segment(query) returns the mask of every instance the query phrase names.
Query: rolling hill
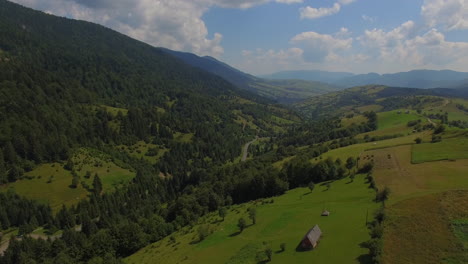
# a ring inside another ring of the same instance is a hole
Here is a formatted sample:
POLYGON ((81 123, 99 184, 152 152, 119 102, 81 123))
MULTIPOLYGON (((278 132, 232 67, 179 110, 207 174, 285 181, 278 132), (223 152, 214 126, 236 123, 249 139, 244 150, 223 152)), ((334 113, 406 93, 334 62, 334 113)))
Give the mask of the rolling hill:
POLYGON ((376 105, 380 106, 382 110, 389 110, 407 107, 417 109, 421 97, 426 98, 425 100, 429 100, 427 96, 453 97, 468 98, 468 89, 451 89, 445 88, 425 89, 409 88, 391 87, 379 85, 369 85, 346 89, 342 91, 335 92, 310 98, 301 102, 295 104, 296 108, 305 115, 312 118, 334 115, 339 115, 348 111, 371 105, 376 105))

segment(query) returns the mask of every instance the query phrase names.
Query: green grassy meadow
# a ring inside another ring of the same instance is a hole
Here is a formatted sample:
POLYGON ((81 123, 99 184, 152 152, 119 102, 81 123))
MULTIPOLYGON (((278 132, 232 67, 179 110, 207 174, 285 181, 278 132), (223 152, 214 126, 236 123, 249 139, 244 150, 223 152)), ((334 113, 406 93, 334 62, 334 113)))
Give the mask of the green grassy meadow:
POLYGON ((468 113, 465 112, 457 108, 456 105, 459 104, 466 106, 468 106, 468 100, 463 99, 459 98, 452 98, 450 99, 446 99, 443 104, 440 104, 436 106, 432 107, 427 107, 423 110, 430 114, 441 113, 446 113, 447 111, 449 120, 457 120, 468 121, 468 113))
POLYGON ((197 226, 184 228, 173 235, 176 242, 172 243, 169 237, 146 247, 125 260, 126 263, 152 263, 156 260, 160 263, 258 263, 255 259, 256 252, 268 245, 273 249, 272 263, 358 263, 366 257, 367 249, 361 248, 359 244, 369 239, 368 230, 366 226, 366 215, 369 210, 369 218, 378 205, 372 201, 375 195, 374 191, 365 184, 363 175, 358 175, 354 182, 350 183, 349 179, 343 179, 332 183, 329 190, 324 186, 317 185, 311 194, 307 188, 300 188, 288 191, 285 195, 263 200, 268 201, 273 199, 275 203, 252 202, 231 207, 224 221, 220 221, 219 216, 215 213, 210 214, 200 220, 197 226), (316 224, 320 225, 323 236, 317 248, 313 251, 297 252, 296 247, 306 232, 316 224), (236 225, 239 218, 243 217, 251 224, 246 211, 251 206, 257 207, 257 224, 248 226, 240 235, 236 225), (196 230, 202 224, 208 224, 213 233, 199 243, 196 230), (331 214, 328 218, 320 216, 323 208, 330 210, 331 214), (286 243, 286 252, 280 252, 280 243, 286 243))
POLYGON ((468 159, 468 136, 463 136, 465 137, 461 137, 444 139, 440 142, 435 143, 431 143, 417 144, 413 146, 412 151, 412 163, 418 163, 441 160, 449 160, 464 159, 468 159))
POLYGON ((402 145, 406 145, 415 144, 414 140, 419 137, 429 140, 430 136, 428 131, 421 132, 401 137, 379 141, 373 142, 369 142, 358 144, 351 145, 346 147, 331 150, 323 154, 321 158, 325 159, 329 157, 336 159, 336 158, 340 158, 341 160, 345 160, 349 157, 358 157, 362 153, 369 150, 385 148, 402 145))
POLYGON ((378 113, 378 129, 381 130, 383 129, 397 127, 406 126, 408 122, 414 120, 423 119, 425 118, 420 115, 416 114, 415 110, 409 111, 411 112, 407 114, 404 109, 400 109, 396 110, 385 112, 378 113))
POLYGON ((34 178, 30 179, 25 179, 14 182, 1 187, 2 192, 12 188, 17 193, 28 198, 40 201, 49 204, 55 212, 60 209, 62 205, 70 206, 77 203, 81 199, 87 198, 87 191, 83 188, 79 187, 74 189, 69 187, 71 183, 72 179, 71 173, 63 168, 63 165, 59 163, 41 164, 31 172, 25 174, 34 178))

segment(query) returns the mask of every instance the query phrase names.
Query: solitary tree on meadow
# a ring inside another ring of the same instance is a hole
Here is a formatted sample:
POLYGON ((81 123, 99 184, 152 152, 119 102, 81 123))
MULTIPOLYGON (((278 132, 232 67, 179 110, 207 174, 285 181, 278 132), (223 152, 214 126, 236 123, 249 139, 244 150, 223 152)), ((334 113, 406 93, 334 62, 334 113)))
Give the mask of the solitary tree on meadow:
POLYGON ((266 256, 267 256, 269 262, 270 261, 272 260, 272 254, 273 252, 270 246, 267 246, 264 251, 266 256))
POLYGON ((209 226, 210 225, 204 224, 198 227, 200 228, 197 229, 198 237, 199 241, 203 241, 210 233, 210 229, 209 226))
POLYGON ((221 217, 224 222, 225 217, 227 213, 227 212, 226 208, 222 207, 223 208, 219 208, 218 212, 220 217, 221 217))
POLYGON ((313 189, 314 191, 315 185, 313 181, 312 180, 308 185, 308 187, 311 193, 312 193, 313 189))
POLYGON ((284 252, 286 248, 286 242, 285 244, 284 242, 280 244, 280 248, 282 252, 284 252))
POLYGON ((356 166, 356 161, 353 157, 349 157, 346 161, 346 167, 348 170, 349 171, 354 167, 356 166))
POLYGON ((240 230, 241 233, 244 230, 247 224, 246 225, 246 220, 244 218, 240 218, 238 221, 237 227, 238 226, 240 230))
POLYGON ((248 209, 249 217, 252 221, 252 224, 256 224, 256 217, 257 215, 256 208, 252 207, 248 209))

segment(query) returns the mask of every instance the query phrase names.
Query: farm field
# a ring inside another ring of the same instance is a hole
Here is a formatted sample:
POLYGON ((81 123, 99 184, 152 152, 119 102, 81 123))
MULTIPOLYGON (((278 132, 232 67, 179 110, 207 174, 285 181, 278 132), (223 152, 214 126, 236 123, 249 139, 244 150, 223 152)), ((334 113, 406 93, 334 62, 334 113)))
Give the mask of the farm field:
POLYGON ((413 145, 412 152, 412 163, 418 163, 441 160, 449 160, 464 159, 468 159, 468 136, 461 137, 444 139, 443 141, 435 143, 431 143, 417 144, 413 145))
POLYGON ((430 140, 430 131, 422 131, 424 132, 416 133, 401 137, 390 139, 372 142, 368 142, 359 144, 356 144, 341 148, 337 149, 331 150, 323 154, 321 157, 325 159, 329 157, 335 158, 340 158, 341 160, 345 160, 349 157, 357 157, 363 152, 368 150, 385 148, 395 146, 402 145, 406 145, 415 144, 414 140, 418 137, 428 140, 430 140))
MULTIPOLYGON (((466 232, 466 227, 463 223, 468 219, 468 178, 466 174, 468 170, 468 159, 463 159, 451 161, 435 161, 416 164, 411 163, 415 148, 423 145, 425 149, 419 149, 420 153, 424 150, 426 157, 437 157, 437 154, 444 150, 442 146, 431 148, 430 146, 435 144, 428 143, 419 145, 406 145, 363 152, 361 160, 374 160, 375 165, 373 174, 378 188, 389 187, 391 191, 386 210, 387 219, 384 224, 383 249, 382 263, 466 263, 468 257, 464 242, 462 233, 466 232)), ((441 143, 446 143, 445 152, 452 148, 449 140, 463 141, 459 139, 444 139, 441 143)), ((454 154, 463 152, 455 149, 454 154)))
POLYGON ((391 189, 390 204, 409 198, 448 190, 455 190, 468 188, 468 177, 465 175, 468 170, 468 159, 453 161, 438 161, 416 164, 411 164, 411 145, 404 145, 395 147, 368 151, 361 154, 361 160, 365 161, 370 159, 374 159, 374 173, 377 185, 380 189, 387 185, 391 189))
POLYGON ((393 263, 410 264, 416 263, 433 264, 445 263, 449 264, 462 263, 467 263, 468 259, 468 248, 466 245, 466 230, 468 226, 468 190, 462 191, 450 191, 441 193, 433 194, 406 200, 387 208, 387 218, 384 231, 384 237, 382 263, 389 264, 393 263), (455 223, 466 223, 463 225, 455 225, 455 223), (465 235, 465 241, 460 237, 465 235), (457 228, 464 228, 458 231, 457 228), (456 233, 459 232, 458 238, 456 233))
POLYGON ((264 199, 267 203, 253 202, 230 207, 224 221, 215 213, 206 216, 199 221, 199 225, 184 228, 173 235, 175 242, 171 242, 169 237, 146 247, 125 260, 126 263, 153 263, 156 258, 159 263, 256 263, 256 252, 268 245, 273 249, 272 263, 359 263, 366 260, 367 249, 362 248, 359 244, 369 239, 368 230, 366 226, 366 215, 369 210, 369 219, 373 212, 379 205, 372 201, 376 193, 364 183, 364 175, 358 175, 353 183, 348 179, 343 179, 332 183, 329 190, 323 185, 317 185, 312 193, 307 188, 300 188, 291 190, 284 195, 269 199, 264 199), (317 248, 313 251, 299 252, 295 249, 306 232, 317 223, 324 234, 317 248), (246 211, 251 206, 257 207, 257 224, 248 226, 240 235, 236 225, 239 218, 243 217, 251 224, 246 211), (208 224, 213 233, 204 240, 198 243, 197 231, 201 224, 208 224), (320 216, 323 208, 330 210, 331 214, 328 218, 320 216), (280 252, 280 243, 286 243, 286 251, 280 252), (337 248, 341 250, 337 255, 337 248))

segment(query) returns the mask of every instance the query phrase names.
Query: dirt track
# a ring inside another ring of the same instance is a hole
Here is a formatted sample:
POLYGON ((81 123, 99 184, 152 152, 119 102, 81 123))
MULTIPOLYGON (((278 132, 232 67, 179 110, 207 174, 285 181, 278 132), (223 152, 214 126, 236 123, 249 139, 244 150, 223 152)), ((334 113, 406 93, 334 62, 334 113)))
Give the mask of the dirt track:
POLYGON ((251 141, 246 143, 243 148, 242 153, 243 153, 242 156, 241 161, 243 162, 247 159, 248 151, 249 146, 253 143, 258 140, 258 137, 255 138, 255 139, 251 141))

